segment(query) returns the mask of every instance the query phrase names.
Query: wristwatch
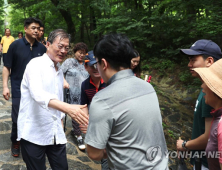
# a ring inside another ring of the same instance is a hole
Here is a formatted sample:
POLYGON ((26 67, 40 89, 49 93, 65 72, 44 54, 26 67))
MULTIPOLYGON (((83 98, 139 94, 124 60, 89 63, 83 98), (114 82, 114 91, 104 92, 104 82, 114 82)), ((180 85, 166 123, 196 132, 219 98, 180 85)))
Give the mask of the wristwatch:
POLYGON ((182 144, 182 146, 185 150, 189 150, 188 149, 186 146, 187 141, 185 139, 182 144))

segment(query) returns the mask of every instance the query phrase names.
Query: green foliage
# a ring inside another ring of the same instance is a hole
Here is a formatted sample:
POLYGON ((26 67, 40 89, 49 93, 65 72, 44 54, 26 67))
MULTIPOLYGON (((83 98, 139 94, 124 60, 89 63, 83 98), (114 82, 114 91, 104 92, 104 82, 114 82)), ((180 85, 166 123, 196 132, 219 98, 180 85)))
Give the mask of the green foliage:
POLYGON ((153 69, 158 70, 158 73, 162 75, 167 71, 165 70, 172 71, 173 71, 176 65, 175 61, 173 61, 169 59, 165 58, 167 59, 157 58, 151 58, 148 60, 144 63, 143 62, 142 69, 144 70, 148 70, 153 69))
MULTIPOLYGON (((14 32, 23 30, 23 19, 32 16, 37 17, 41 19, 45 25, 45 36, 52 30, 58 28, 66 29, 73 37, 73 42, 77 42, 81 41, 85 42, 89 45, 89 49, 92 49, 95 43, 101 35, 113 32, 124 33, 131 39, 136 49, 140 52, 143 61, 142 70, 148 70, 155 69, 162 74, 168 70, 173 71, 176 65, 181 66, 181 70, 186 70, 185 66, 187 65, 180 53, 180 48, 189 48, 197 39, 210 39, 222 46, 222 24, 221 26, 222 18, 222 1, 210 0, 206 1, 180 0, 139 0, 135 1, 117 0, 40 0, 8 0, 12 9, 10 13, 11 22, 11 26, 14 32), (67 18, 68 15, 72 17, 67 18)), ((189 83, 194 85, 199 83, 194 81, 186 71, 182 71, 179 75, 179 80, 184 83, 189 83)))
POLYGON ((168 135, 174 139, 176 138, 173 132, 174 131, 168 130, 168 135))
POLYGON ((168 126, 164 123, 162 122, 163 129, 167 128, 168 126))

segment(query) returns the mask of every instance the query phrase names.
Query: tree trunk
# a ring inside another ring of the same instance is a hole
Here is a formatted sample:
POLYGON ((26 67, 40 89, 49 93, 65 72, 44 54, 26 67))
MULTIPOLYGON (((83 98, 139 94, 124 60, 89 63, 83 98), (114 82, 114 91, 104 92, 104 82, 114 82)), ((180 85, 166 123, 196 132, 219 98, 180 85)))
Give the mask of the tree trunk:
MULTIPOLYGON (((72 17, 70 12, 66 10, 62 9, 58 9, 61 14, 63 17, 67 25, 67 31, 71 36, 71 41, 74 42, 74 40, 76 32, 75 26, 72 20, 72 17)), ((51 0, 52 3, 57 7, 59 3, 59 0, 51 0)))
POLYGON ((90 7, 90 36, 92 40, 91 42, 95 43, 96 39, 97 41, 97 36, 93 34, 92 35, 92 31, 96 29, 96 22, 95 13, 92 7, 90 7))

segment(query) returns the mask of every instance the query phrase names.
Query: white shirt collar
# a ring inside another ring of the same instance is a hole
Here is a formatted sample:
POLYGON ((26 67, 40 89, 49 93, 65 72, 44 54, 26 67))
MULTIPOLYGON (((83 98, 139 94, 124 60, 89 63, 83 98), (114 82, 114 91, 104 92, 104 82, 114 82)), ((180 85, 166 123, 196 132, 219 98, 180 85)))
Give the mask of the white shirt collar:
MULTIPOLYGON (((48 53, 44 53, 43 56, 44 57, 48 58, 45 60, 47 65, 50 66, 54 67, 54 63, 51 59, 47 54, 48 53)), ((61 68, 61 64, 59 62, 55 65, 58 67, 58 72, 61 68)))

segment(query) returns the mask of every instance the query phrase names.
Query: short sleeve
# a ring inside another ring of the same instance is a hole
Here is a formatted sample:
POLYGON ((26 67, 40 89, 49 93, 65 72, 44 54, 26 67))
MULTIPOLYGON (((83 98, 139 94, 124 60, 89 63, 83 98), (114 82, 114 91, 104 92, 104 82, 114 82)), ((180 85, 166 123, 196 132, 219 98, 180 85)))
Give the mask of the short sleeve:
POLYGON ((4 66, 10 68, 12 67, 13 59, 13 55, 14 55, 13 51, 15 51, 14 47, 15 49, 14 43, 10 45, 5 58, 4 66))
POLYGON ((110 108, 108 106, 104 101, 100 99, 95 95, 91 103, 91 104, 89 112, 89 123, 86 136, 85 139, 85 143, 87 143, 89 145, 98 149, 102 149, 106 148, 107 143, 110 136, 113 125, 114 120, 112 119, 113 115, 110 108))
POLYGON ((205 103, 205 99, 203 97, 201 101, 202 103, 201 102, 202 106, 202 109, 201 107, 202 113, 202 117, 204 118, 208 117, 212 117, 213 116, 209 113, 212 112, 213 108, 205 103))
POLYGON ((222 165, 222 118, 221 118, 218 124, 218 150, 220 154, 219 159, 219 161, 222 165))
POLYGON ((84 81, 81 86, 81 100, 80 104, 82 105, 86 104, 89 105, 89 101, 85 91, 85 81, 84 81))
POLYGON ((63 74, 66 74, 67 71, 71 62, 71 60, 69 58, 67 59, 62 63, 61 68, 63 72, 63 74))
POLYGON ((2 37, 1 42, 2 45, 4 42, 4 37, 2 37))

